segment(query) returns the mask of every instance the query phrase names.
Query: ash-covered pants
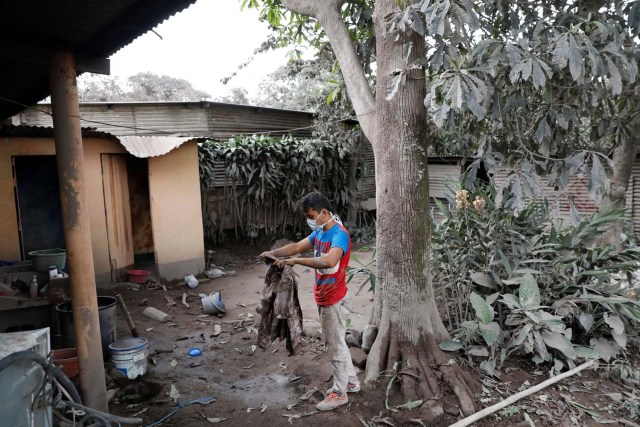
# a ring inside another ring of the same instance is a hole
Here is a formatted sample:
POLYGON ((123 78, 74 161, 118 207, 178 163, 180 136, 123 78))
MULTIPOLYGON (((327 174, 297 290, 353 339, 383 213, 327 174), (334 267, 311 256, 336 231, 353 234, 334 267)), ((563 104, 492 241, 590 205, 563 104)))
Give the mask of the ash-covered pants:
POLYGON ((318 306, 322 330, 324 335, 327 353, 333 367, 333 377, 334 381, 333 388, 342 394, 347 392, 347 382, 358 383, 358 381, 349 350, 345 341, 346 325, 346 321, 349 317, 351 311, 350 302, 351 298, 348 292, 345 297, 339 302, 330 306, 318 306))

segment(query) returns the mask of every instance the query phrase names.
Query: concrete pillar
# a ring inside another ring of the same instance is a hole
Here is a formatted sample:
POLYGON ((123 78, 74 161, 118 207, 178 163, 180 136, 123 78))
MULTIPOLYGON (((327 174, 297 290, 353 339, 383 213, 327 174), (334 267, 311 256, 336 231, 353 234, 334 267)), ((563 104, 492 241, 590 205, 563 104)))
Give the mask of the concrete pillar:
POLYGON ((69 52, 57 52, 51 55, 50 72, 50 86, 57 162, 64 232, 67 252, 67 264, 69 268, 73 314, 80 374, 80 383, 84 404, 99 411, 108 412, 99 321, 88 207, 84 175, 84 161, 74 55, 69 52))

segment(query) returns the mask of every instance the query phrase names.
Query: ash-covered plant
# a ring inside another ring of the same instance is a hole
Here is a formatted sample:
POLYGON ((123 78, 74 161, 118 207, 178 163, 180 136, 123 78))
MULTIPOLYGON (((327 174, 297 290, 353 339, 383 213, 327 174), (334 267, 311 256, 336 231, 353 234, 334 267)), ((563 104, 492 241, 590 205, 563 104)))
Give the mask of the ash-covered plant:
POLYGON ((207 242, 216 243, 223 241, 225 225, 223 219, 228 216, 233 218, 232 227, 237 238, 253 241, 260 236, 271 237, 284 234, 287 229, 295 234, 304 230, 305 225, 298 213, 300 199, 309 192, 316 190, 326 194, 339 214, 343 214, 351 203, 352 193, 349 187, 349 169, 351 162, 350 148, 351 140, 347 138, 332 140, 317 138, 300 139, 291 136, 277 137, 252 135, 236 137, 225 142, 212 140, 206 141, 199 146, 200 177, 203 196, 203 215, 207 242), (216 212, 212 212, 208 197, 209 191, 220 178, 215 172, 217 165, 224 166, 224 181, 222 201, 216 212))
POLYGON ((438 208, 444 220, 433 220, 433 280, 446 309, 446 316, 451 330, 455 331, 455 339, 441 344, 442 349, 451 350, 465 348, 467 355, 484 357, 480 367, 491 375, 511 354, 528 354, 536 364, 548 363, 557 371, 573 366, 579 358, 599 358, 607 362, 626 357, 628 339, 637 339, 640 329, 640 303, 637 299, 636 271, 640 266, 640 249, 628 239, 617 245, 600 243, 608 227, 625 219, 624 209, 605 208, 583 219, 575 226, 568 226, 555 219, 547 202, 531 202, 516 216, 494 204, 495 194, 491 187, 480 187, 475 191, 460 190, 450 197, 448 206, 438 202, 438 208))

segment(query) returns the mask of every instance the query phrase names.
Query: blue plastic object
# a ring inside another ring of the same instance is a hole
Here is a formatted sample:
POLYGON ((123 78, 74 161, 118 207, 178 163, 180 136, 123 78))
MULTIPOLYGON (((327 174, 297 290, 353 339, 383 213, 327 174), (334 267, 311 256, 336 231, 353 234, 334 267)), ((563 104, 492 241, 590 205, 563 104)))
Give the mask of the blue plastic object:
POLYGON ((196 357, 201 355, 201 349, 199 348, 193 348, 189 350, 188 354, 193 357, 196 357))

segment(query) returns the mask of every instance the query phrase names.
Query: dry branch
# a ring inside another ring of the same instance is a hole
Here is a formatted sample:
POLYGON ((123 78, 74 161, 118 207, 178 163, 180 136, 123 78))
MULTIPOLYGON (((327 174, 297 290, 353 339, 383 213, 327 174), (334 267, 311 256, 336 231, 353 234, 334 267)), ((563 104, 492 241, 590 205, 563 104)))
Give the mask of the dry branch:
POLYGON ((496 404, 475 413, 453 424, 448 427, 465 427, 512 404, 521 399, 537 392, 551 385, 571 376, 596 364, 597 360, 592 360, 582 364, 571 370, 558 375, 532 387, 516 394, 496 404))
POLYGON ((182 298, 182 303, 186 308, 190 308, 190 306, 187 302, 187 293, 183 293, 182 298))

